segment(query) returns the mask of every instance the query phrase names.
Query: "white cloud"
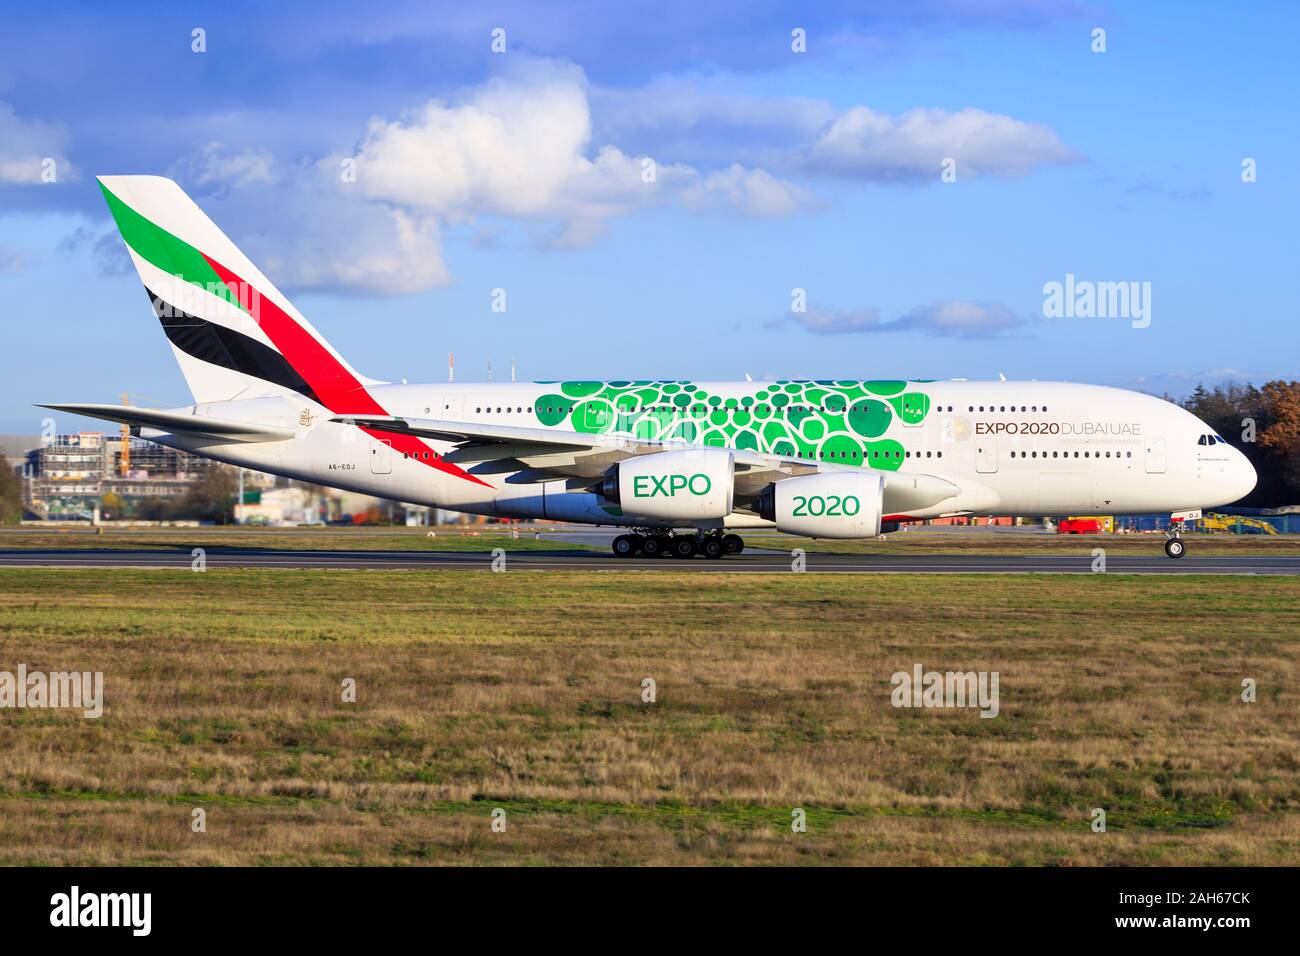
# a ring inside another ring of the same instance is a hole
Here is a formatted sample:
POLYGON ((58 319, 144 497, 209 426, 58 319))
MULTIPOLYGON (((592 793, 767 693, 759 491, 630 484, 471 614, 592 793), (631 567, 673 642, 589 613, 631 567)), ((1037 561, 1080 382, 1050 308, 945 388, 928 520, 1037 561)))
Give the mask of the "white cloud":
POLYGON ((450 275, 443 258, 440 227, 437 218, 314 188, 290 193, 265 188, 242 193, 240 201, 248 204, 247 216, 256 216, 255 209, 276 208, 273 224, 240 244, 264 272, 284 290, 322 289, 353 294, 400 295, 417 293, 450 283, 450 275))
POLYGON ((688 207, 697 209, 730 208, 755 218, 776 218, 788 216, 811 201, 811 195, 807 190, 780 179, 761 169, 747 169, 737 163, 724 170, 717 171, 688 184, 683 193, 683 201, 688 207))
POLYGON ((957 161, 958 178, 1019 175, 1043 165, 1077 161, 1080 157, 1061 143, 1055 132, 1045 126, 974 108, 955 110, 916 108, 894 117, 861 104, 842 111, 826 100, 792 96, 759 96, 737 91, 728 77, 662 78, 640 88, 605 88, 592 92, 599 132, 645 149, 666 151, 683 161, 713 163, 738 161, 781 172, 804 171, 878 182, 938 181, 942 160, 951 158, 957 161))
POLYGON ((883 181, 938 181, 944 159, 955 159, 957 179, 984 176, 1017 176, 1041 165, 1069 163, 1079 159, 1048 127, 973 108, 951 111, 917 108, 895 118, 858 105, 837 117, 804 153, 804 166, 816 171, 860 179, 883 181))
POLYGON ((220 142, 212 141, 173 168, 173 176, 201 186, 233 186, 240 187, 256 184, 273 184, 276 180, 273 155, 267 150, 248 148, 232 153, 220 142))
POLYGON ((42 183, 46 160, 53 160, 55 174, 59 180, 75 179, 76 170, 63 154, 68 137, 61 126, 34 120, 25 120, 17 116, 9 104, 0 100, 0 182, 17 183, 42 183))
MULTIPOLYGON (((506 217, 548 226, 538 233, 555 245, 582 245, 601 235, 612 219, 646 208, 677 203, 691 209, 722 209, 760 217, 790 215, 807 199, 807 192, 766 172, 736 165, 708 175, 689 166, 629 155, 610 143, 593 148, 592 123, 586 80, 581 70, 570 64, 535 60, 516 65, 514 73, 492 79, 451 104, 435 100, 397 121, 373 119, 356 154, 356 187, 368 198, 417 209, 455 223, 481 215, 506 217)), ((339 157, 323 161, 322 168, 338 169, 339 157)))
POLYGON ((1008 308, 998 303, 979 303, 961 300, 950 300, 916 308, 895 320, 884 321, 879 310, 873 307, 845 310, 811 309, 802 313, 789 312, 783 319, 767 323, 770 328, 792 322, 815 334, 826 335, 861 334, 887 332, 919 332, 940 337, 971 338, 991 338, 1021 324, 1023 320, 1008 308))
MULTIPOLYGON (((494 240, 513 225, 544 248, 573 248, 591 245, 607 233, 612 223, 646 209, 669 208, 769 219, 791 216, 818 205, 810 190, 779 175, 785 169, 881 180, 937 178, 941 158, 955 155, 959 176, 1008 175, 1044 162, 1068 161, 1072 156, 1046 128, 979 111, 914 110, 895 119, 858 106, 840 114, 826 101, 795 97, 761 97, 700 88, 698 81, 659 80, 637 90, 591 90, 582 69, 571 63, 515 55, 502 75, 394 118, 371 119, 354 148, 305 166, 283 165, 268 148, 208 143, 174 168, 178 178, 232 210, 231 223, 248 222, 275 233, 265 238, 267 271, 289 287, 385 294, 415 293, 451 281, 441 245, 446 228, 466 225, 471 243, 494 240), (623 137, 658 142, 653 152, 642 152, 622 143, 623 137), (608 119, 593 123, 593 100, 608 119), (680 155, 697 157, 701 164, 671 161, 680 155), (349 163, 356 177, 339 175, 349 163)), ((795 319, 817 334, 887 330, 899 325, 861 311, 807 314, 795 319)), ((950 304, 948 312, 912 316, 908 321, 936 335, 989 334, 950 304)))
POLYGON ((998 303, 981 303, 959 300, 951 300, 924 306, 913 310, 898 320, 898 324, 906 328, 926 331, 935 335, 962 338, 977 338, 992 337, 1021 324, 1024 320, 1007 307, 998 303))
MULTIPOLYGON (((787 318, 812 333, 822 335, 836 335, 875 332, 885 330, 889 327, 883 323, 878 309, 871 307, 843 310, 810 309, 804 312, 789 312, 787 318)), ((780 321, 767 323, 770 328, 784 323, 780 321)))

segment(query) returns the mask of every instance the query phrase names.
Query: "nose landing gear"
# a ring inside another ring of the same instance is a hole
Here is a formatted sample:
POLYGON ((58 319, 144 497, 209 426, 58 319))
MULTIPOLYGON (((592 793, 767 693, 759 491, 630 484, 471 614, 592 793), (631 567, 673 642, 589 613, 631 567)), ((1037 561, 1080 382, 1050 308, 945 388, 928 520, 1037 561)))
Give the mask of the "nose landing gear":
POLYGON ((1181 537, 1182 529, 1182 520, 1171 521, 1167 534, 1167 539, 1164 546, 1165 554, 1172 559, 1178 559, 1184 556, 1187 547, 1181 537))

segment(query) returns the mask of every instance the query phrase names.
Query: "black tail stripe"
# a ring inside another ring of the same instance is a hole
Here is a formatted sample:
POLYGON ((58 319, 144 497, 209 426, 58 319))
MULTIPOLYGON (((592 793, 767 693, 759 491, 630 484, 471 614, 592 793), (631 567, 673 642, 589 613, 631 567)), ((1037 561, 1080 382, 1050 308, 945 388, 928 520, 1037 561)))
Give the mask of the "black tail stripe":
POLYGON ((179 349, 197 359, 251 376, 295 391, 320 404, 319 398, 310 386, 280 353, 253 338, 219 324, 186 313, 174 307, 146 287, 152 306, 169 340, 179 349))

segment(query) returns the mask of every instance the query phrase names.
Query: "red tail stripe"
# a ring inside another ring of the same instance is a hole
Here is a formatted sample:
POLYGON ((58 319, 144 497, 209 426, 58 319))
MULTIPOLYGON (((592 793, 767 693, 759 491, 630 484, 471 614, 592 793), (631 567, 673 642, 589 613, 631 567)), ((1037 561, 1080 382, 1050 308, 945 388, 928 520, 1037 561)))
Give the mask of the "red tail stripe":
MULTIPOLYGON (((318 341, 274 302, 259 292, 226 267, 204 254, 205 259, 279 350, 330 410, 338 415, 388 415, 387 411, 367 392, 363 384, 318 341)), ((378 440, 388 442, 394 450, 410 456, 435 469, 491 488, 489 484, 438 457, 427 444, 415 436, 387 433, 371 428, 361 429, 378 440)))

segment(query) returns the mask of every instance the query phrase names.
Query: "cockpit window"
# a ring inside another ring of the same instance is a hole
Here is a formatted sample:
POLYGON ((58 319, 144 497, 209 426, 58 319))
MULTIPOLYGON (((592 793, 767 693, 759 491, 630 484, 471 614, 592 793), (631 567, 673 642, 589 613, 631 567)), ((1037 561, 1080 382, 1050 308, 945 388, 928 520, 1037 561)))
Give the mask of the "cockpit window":
POLYGON ((1207 444, 1207 436, 1201 435, 1198 439, 1198 445, 1203 446, 1207 444))

